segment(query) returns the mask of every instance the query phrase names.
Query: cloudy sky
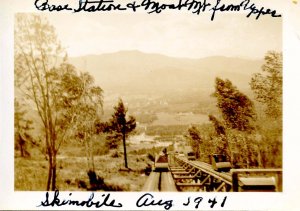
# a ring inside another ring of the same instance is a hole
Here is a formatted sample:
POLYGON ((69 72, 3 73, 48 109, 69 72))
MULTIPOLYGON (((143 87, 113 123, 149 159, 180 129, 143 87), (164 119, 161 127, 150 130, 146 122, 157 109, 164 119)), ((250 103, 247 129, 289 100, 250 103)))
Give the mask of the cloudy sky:
POLYGON ((158 53, 176 57, 181 57, 198 58, 217 55, 229 56, 247 58, 262 58, 266 51, 271 50, 282 50, 282 19, 264 16, 257 20, 253 18, 246 18, 244 14, 236 14, 218 15, 212 23, 210 20, 210 14, 206 14, 196 15, 183 13, 155 14, 128 13, 108 14, 86 14, 52 14, 47 16, 51 24, 55 26, 58 36, 62 43, 67 49, 69 56, 78 56, 90 54, 98 54, 114 52, 122 50, 138 50, 149 53, 158 53))

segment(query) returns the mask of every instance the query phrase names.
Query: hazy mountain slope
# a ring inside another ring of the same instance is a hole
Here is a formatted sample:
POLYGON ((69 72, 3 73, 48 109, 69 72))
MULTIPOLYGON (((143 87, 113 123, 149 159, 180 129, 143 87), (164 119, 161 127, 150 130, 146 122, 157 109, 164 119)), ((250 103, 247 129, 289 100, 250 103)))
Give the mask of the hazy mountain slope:
POLYGON ((157 54, 148 54, 137 51, 119 51, 121 52, 98 55, 90 55, 82 57, 70 58, 70 62, 75 65, 78 69, 88 71, 94 76, 97 83, 107 92, 115 92, 119 93, 130 92, 138 94, 145 94, 156 93, 165 94, 176 91, 182 91, 184 92, 195 89, 204 90, 213 90, 214 80, 216 76, 229 79, 241 89, 247 89, 252 74, 259 71, 264 60, 249 60, 237 58, 219 57, 210 57, 199 59, 175 58, 157 54))

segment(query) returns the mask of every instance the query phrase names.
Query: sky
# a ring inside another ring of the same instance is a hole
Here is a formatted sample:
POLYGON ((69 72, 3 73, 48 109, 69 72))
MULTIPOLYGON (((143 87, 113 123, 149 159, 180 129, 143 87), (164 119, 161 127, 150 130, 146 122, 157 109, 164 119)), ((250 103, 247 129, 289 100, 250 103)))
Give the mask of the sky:
POLYGON ((264 54, 269 50, 282 51, 282 18, 273 18, 264 16, 257 20, 253 18, 246 18, 244 14, 218 14, 213 22, 210 21, 210 14, 206 14, 196 15, 184 13, 154 14, 135 13, 101 14, 88 14, 56 14, 46 15, 51 24, 55 27, 59 39, 66 48, 70 57, 94 54, 110 53, 125 50, 137 50, 148 53, 157 53, 175 57, 200 58, 210 56, 222 56, 248 58, 252 59, 263 58, 264 54))

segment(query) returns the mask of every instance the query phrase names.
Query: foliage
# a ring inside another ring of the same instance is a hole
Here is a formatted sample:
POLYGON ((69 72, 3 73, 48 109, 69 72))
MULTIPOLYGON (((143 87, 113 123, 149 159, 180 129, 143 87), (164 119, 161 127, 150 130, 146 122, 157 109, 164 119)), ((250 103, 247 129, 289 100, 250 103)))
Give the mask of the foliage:
POLYGON ((228 79, 224 80, 220 79, 221 78, 216 78, 215 89, 213 96, 217 98, 217 106, 221 112, 224 120, 227 127, 234 129, 242 131, 249 131, 254 129, 253 122, 255 120, 256 114, 255 116, 254 106, 251 100, 244 94, 237 89, 228 79))
POLYGON ((58 132, 59 128, 55 125, 56 119, 56 113, 54 110, 59 106, 56 98, 51 96, 52 87, 48 74, 52 69, 55 64, 54 55, 58 56, 62 55, 62 50, 60 44, 57 39, 53 27, 45 20, 38 16, 19 14, 16 16, 15 39, 15 74, 20 76, 20 81, 24 81, 24 83, 16 83, 21 91, 25 92, 24 94, 33 101, 34 104, 44 127, 45 139, 49 164, 49 170, 46 190, 50 190, 50 182, 51 184, 51 190, 55 190, 56 186, 56 155, 58 151, 57 141, 61 142, 58 136, 58 132), (28 77, 29 82, 25 82, 28 77))
MULTIPOLYGON (((273 112, 267 112, 268 116, 256 115, 253 104, 247 96, 242 93, 228 80, 222 80, 217 77, 214 96, 217 98, 217 106, 221 112, 222 118, 220 119, 213 115, 209 115, 209 119, 212 124, 203 124, 197 127, 193 130, 188 130, 188 137, 194 141, 199 139, 198 135, 201 134, 202 141, 199 145, 200 149, 205 149, 199 159, 205 162, 209 162, 209 155, 215 153, 226 153, 230 158, 234 168, 282 168, 282 128, 281 121, 278 121, 278 117, 282 114, 280 112, 281 106, 279 100, 269 106, 269 111, 273 110, 273 112), (279 114, 276 116, 274 115, 275 109, 279 114), (255 129, 254 127, 255 120, 255 129)), ((272 78, 270 75, 267 77, 269 81, 265 81, 260 84, 260 88, 267 89, 269 85, 273 83, 273 87, 277 86, 279 90, 273 93, 278 93, 280 100, 282 93, 280 83, 280 70, 276 70, 272 78), (277 82, 270 82, 273 80, 277 82)), ((280 56, 268 53, 266 57, 267 62, 263 67, 267 72, 272 66, 281 67, 279 60, 280 56), (275 66, 274 60, 278 61, 275 66)), ((261 91, 260 99, 272 99, 262 95, 267 91, 261 91)), ((254 78, 258 82, 261 75, 257 74, 252 79, 253 84, 254 78)), ((264 101, 267 106, 268 109, 267 101, 264 101)), ((259 92, 258 89, 254 91, 259 92)))
MULTIPOLYGON (((134 117, 133 116, 129 116, 127 121, 127 109, 124 104, 122 100, 123 99, 119 99, 118 105, 114 107, 114 113, 111 118, 107 124, 105 128, 105 131, 113 135, 109 137, 111 137, 116 139, 117 141, 121 136, 123 141, 124 154, 124 158, 125 168, 128 168, 127 160, 126 147, 126 139, 131 132, 133 132, 136 126, 136 121, 134 117)), ((113 147, 116 144, 112 144, 113 147)))
MULTIPOLYGON (((243 131, 239 131, 235 129, 226 129, 226 143, 223 136, 217 136, 212 125, 206 124, 208 125, 202 125, 196 128, 199 134, 201 134, 202 142, 200 146, 200 150, 202 150, 201 156, 199 156, 199 160, 210 163, 209 155, 216 153, 224 153, 224 144, 227 144, 226 152, 231 160, 231 162, 234 168, 272 168, 276 167, 280 169, 282 161, 281 143, 276 134, 273 134, 277 131, 274 125, 264 129, 263 136, 258 133, 246 133, 243 131), (276 140, 273 136, 277 136, 276 140)), ((194 139, 197 139, 197 136, 194 136, 194 139)))
MULTIPOLYGON (((78 89, 80 90, 80 94, 77 98, 76 103, 74 101, 74 108, 72 114, 76 114, 75 118, 74 131, 76 131, 75 136, 84 143, 86 151, 87 162, 88 166, 88 171, 95 171, 93 152, 92 139, 96 137, 97 130, 96 129, 96 122, 101 121, 99 120, 102 110, 103 100, 102 93, 102 89, 99 87, 94 85, 94 80, 92 76, 88 73, 81 73, 78 75, 73 75, 73 81, 77 82, 78 89)), ((72 86, 75 87, 74 82, 73 82, 72 86)))
POLYGON ((255 73, 251 79, 250 85, 255 95, 257 101, 261 103, 264 107, 264 113, 259 120, 259 126, 258 131, 260 136, 259 143, 260 154, 261 164, 264 167, 282 167, 282 53, 280 52, 270 51, 266 53, 264 60, 266 61, 262 67, 262 73, 255 73))
POLYGON ((254 74, 251 80, 250 84, 251 88, 254 92, 257 100, 262 103, 266 106, 265 113, 270 117, 277 118, 281 118, 282 114, 282 53, 277 52, 273 51, 266 52, 265 59, 264 57, 265 62, 262 68, 263 73, 258 73, 254 74))
POLYGON ((108 135, 107 135, 105 143, 108 148, 111 149, 117 149, 119 146, 122 139, 122 135, 121 135, 117 133, 113 133, 108 135))
POLYGON ((218 136, 225 135, 226 135, 225 127, 224 126, 215 116, 211 115, 209 115, 209 119, 213 124, 216 132, 218 136))
POLYGON ((20 151, 21 157, 25 157, 30 156, 30 154, 26 148, 29 143, 35 143, 31 140, 33 139, 31 135, 30 136, 30 131, 33 129, 32 124, 33 122, 26 117, 26 113, 25 106, 21 104, 21 102, 16 98, 15 97, 14 104, 15 108, 14 123, 15 132, 14 130, 15 139, 15 148, 19 149, 20 151))
POLYGON ((155 162, 155 156, 149 153, 148 154, 148 159, 153 162, 155 162))
POLYGON ((159 146, 161 147, 154 147, 154 146, 151 148, 146 148, 136 149, 129 152, 132 154, 139 155, 150 154, 155 157, 155 154, 157 154, 163 150, 163 147, 159 146))
POLYGON ((202 138, 200 134, 200 131, 194 126, 193 126, 188 129, 188 133, 187 137, 193 150, 195 153, 197 159, 199 158, 200 154, 200 147, 202 143, 202 138))
POLYGON ((282 125, 280 120, 280 122, 273 119, 273 121, 268 118, 259 121, 261 126, 259 130, 259 140, 258 145, 260 149, 261 155, 262 163, 261 163, 263 167, 276 167, 281 168, 282 166, 282 125))
MULTIPOLYGON (((15 39, 15 76, 18 77, 15 83, 18 92, 20 92, 22 97, 24 96, 32 102, 40 119, 36 124, 42 124, 43 130, 43 140, 46 151, 48 163, 48 174, 46 190, 56 190, 56 185, 57 155, 62 144, 72 136, 72 132, 75 128, 79 131, 86 130, 87 119, 95 115, 95 110, 91 109, 96 105, 101 107, 102 98, 101 94, 103 90, 93 85, 93 78, 86 73, 78 73, 73 66, 66 63, 67 57, 58 40, 54 29, 45 18, 37 15, 31 15, 19 14, 16 16, 15 39), (64 58, 62 62, 58 61, 64 58)), ((79 134, 84 136, 86 134, 79 134)))
POLYGON ((214 116, 213 115, 209 115, 209 119, 212 123, 214 127, 216 134, 217 137, 219 141, 218 147, 216 153, 225 154, 230 157, 230 151, 229 147, 230 147, 228 142, 226 133, 226 129, 222 122, 219 120, 214 116))

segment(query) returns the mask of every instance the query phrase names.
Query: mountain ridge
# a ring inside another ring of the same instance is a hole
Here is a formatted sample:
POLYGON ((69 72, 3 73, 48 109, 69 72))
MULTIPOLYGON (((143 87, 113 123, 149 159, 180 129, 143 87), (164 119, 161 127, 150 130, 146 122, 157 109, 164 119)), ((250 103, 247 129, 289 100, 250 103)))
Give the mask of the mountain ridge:
POLYGON ((147 94, 157 92, 164 94, 171 92, 175 92, 179 90, 184 90, 187 92, 191 89, 198 88, 202 90, 212 90, 214 86, 214 81, 215 77, 227 78, 242 89, 247 89, 252 74, 261 71, 261 67, 263 63, 263 59, 259 60, 254 60, 233 57, 219 56, 213 56, 196 59, 194 58, 180 58, 154 53, 146 53, 136 50, 130 50, 128 51, 120 51, 113 53, 108 53, 96 55, 95 54, 78 57, 70 57, 68 61, 80 70, 89 71, 94 77, 97 84, 103 87, 104 91, 116 93, 131 93, 147 94))

